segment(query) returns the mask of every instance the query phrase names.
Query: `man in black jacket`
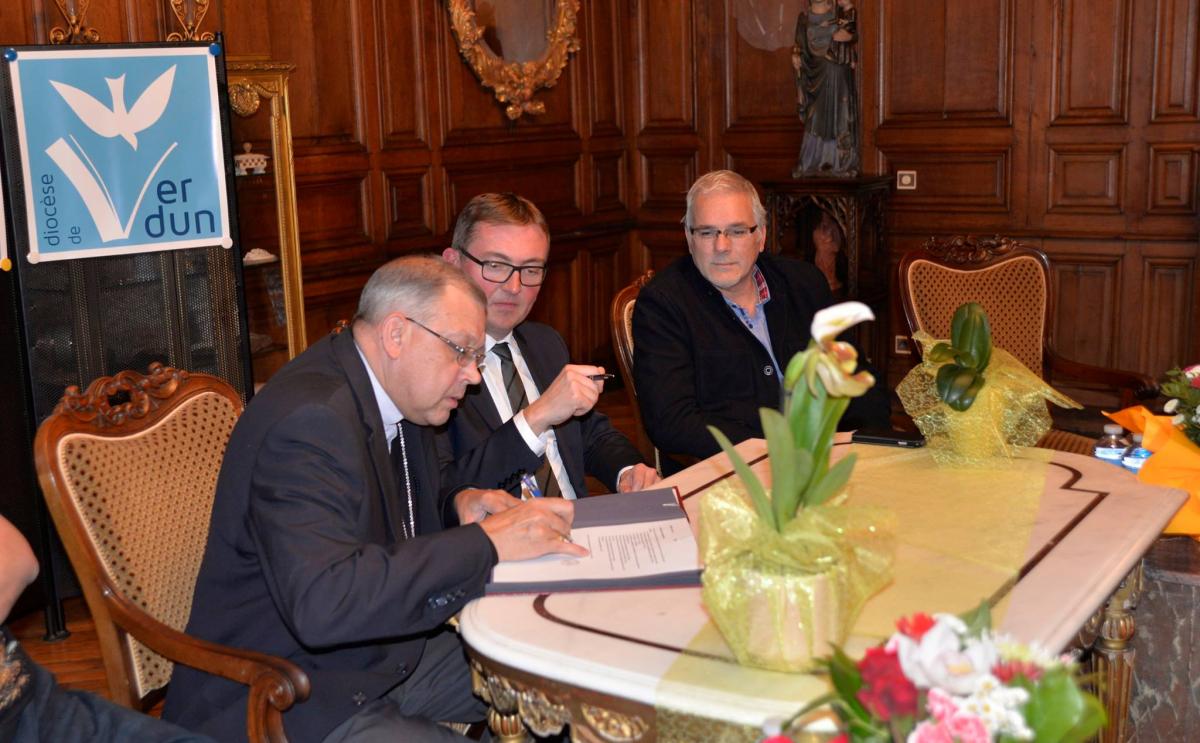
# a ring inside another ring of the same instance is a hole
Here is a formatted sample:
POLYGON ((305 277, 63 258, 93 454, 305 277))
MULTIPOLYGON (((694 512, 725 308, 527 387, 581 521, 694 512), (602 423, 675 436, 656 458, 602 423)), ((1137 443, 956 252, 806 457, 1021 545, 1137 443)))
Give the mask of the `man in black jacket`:
MULTIPOLYGON (((653 278, 639 294, 633 316, 635 384, 647 431, 655 446, 667 453, 707 458, 720 448, 705 426, 714 425, 734 442, 763 435, 758 412, 761 407, 779 408, 783 371, 791 357, 808 346, 813 315, 834 302, 825 277, 810 263, 765 254, 766 213, 752 183, 734 172, 723 170, 705 174, 688 190, 685 229, 690 255, 681 257, 653 278)), ((866 425, 888 425, 889 405, 885 391, 878 387, 852 401, 839 427, 848 431, 866 425)))
POLYGON ((654 469, 647 466, 635 446, 594 408, 604 383, 594 377, 604 372, 604 368, 570 363, 567 345, 553 327, 526 320, 538 296, 546 273, 550 247, 547 223, 533 202, 513 193, 484 193, 473 198, 462 210, 456 223, 452 246, 443 252, 444 259, 460 267, 487 297, 486 342, 487 360, 481 384, 468 391, 440 441, 448 481, 463 481, 516 492, 521 474, 533 475, 545 494, 571 498, 587 496, 585 474, 599 478, 612 492, 644 489, 659 479, 654 469))
MULTIPOLYGON (((288 658, 305 670, 311 680, 311 697, 283 715, 287 735, 292 741, 435 740, 457 737, 434 721, 467 722, 482 718, 486 708, 472 696, 469 669, 458 637, 444 623, 482 590, 497 560, 524 559, 552 552, 585 553, 567 540, 574 504, 553 498, 525 504, 498 490, 442 489, 432 427, 443 424, 470 385, 478 383, 484 328, 484 297, 461 272, 433 255, 398 258, 377 270, 364 288, 355 321, 348 331, 326 337, 286 365, 250 402, 231 435, 219 477, 208 541, 196 585, 187 632, 202 639, 288 658)), ((244 738, 247 687, 178 665, 168 691, 163 717, 227 742, 244 738)))

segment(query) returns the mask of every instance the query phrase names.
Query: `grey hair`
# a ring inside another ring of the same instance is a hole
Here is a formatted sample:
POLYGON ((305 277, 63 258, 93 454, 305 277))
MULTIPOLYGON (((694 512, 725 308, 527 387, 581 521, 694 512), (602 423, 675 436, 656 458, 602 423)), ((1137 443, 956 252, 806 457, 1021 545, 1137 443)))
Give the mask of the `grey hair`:
POLYGON ((431 310, 440 299, 447 288, 454 286, 465 292, 482 307, 486 306, 485 294, 457 267, 431 254, 417 254, 400 257, 386 263, 374 272, 362 290, 355 319, 374 324, 380 322, 391 312, 399 311, 422 322, 430 316, 431 310))
POLYGON ((548 225, 542 212, 529 200, 515 193, 505 192, 501 193, 484 193, 475 196, 464 206, 457 217, 451 245, 460 252, 465 251, 474 237, 478 224, 483 223, 494 225, 512 225, 516 226, 535 225, 541 229, 549 241, 550 235, 548 225))
POLYGON ((751 182, 739 174, 729 170, 716 170, 705 174, 696 180, 689 190, 686 199, 686 213, 684 219, 685 228, 691 228, 695 202, 700 196, 714 193, 741 193, 750 197, 756 225, 765 228, 767 215, 756 188, 751 182))

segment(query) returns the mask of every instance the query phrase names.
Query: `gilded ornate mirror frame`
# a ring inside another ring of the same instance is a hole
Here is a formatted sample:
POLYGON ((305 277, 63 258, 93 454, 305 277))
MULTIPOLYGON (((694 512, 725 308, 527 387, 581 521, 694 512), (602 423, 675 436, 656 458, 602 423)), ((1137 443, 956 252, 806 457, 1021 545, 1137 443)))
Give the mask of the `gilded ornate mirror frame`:
POLYGON ((239 116, 248 117, 258 112, 263 97, 270 101, 272 160, 275 183, 281 268, 288 341, 289 359, 298 355, 307 345, 301 272, 300 245, 288 94, 288 75, 295 65, 287 63, 231 58, 227 62, 227 78, 231 110, 239 116))
POLYGON ((516 120, 523 114, 540 114, 545 112, 544 102, 531 100, 536 90, 554 86, 566 65, 569 54, 579 50, 579 40, 575 37, 576 19, 580 0, 555 0, 555 17, 548 28, 545 51, 539 59, 526 62, 509 62, 496 55, 483 39, 483 30, 478 25, 472 0, 446 0, 453 30, 458 42, 459 51, 483 84, 493 90, 498 101, 506 105, 505 112, 510 120, 516 120))

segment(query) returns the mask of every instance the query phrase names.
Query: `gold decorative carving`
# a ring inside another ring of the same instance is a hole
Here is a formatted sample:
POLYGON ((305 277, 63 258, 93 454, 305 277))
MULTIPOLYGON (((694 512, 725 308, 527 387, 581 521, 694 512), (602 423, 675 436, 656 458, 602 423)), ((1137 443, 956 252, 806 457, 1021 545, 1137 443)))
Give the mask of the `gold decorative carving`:
POLYGON ((270 102, 272 162, 275 183, 281 267, 288 341, 289 358, 298 355, 307 345, 304 310, 297 203, 288 93, 288 76, 294 65, 287 63, 231 57, 227 61, 227 71, 230 106, 237 115, 247 117, 257 113, 264 98, 270 102))
POLYGON ((1014 239, 998 236, 990 237, 957 236, 950 239, 929 238, 923 245, 923 249, 932 255, 948 263, 961 265, 984 262, 1011 252, 1019 243, 1014 239))
POLYGON ((1132 685, 1134 654, 1132 642, 1136 629, 1134 613, 1143 592, 1143 567, 1141 561, 1122 582, 1104 606, 1104 616, 1099 628, 1099 637, 1093 649, 1092 666, 1098 688, 1098 694, 1108 716, 1108 724, 1100 733, 1098 739, 1101 743, 1119 743, 1129 739, 1128 712, 1132 685))
POLYGON ((527 689, 520 692, 518 699, 518 707, 520 719, 528 729, 538 736, 544 737, 561 733, 564 726, 570 722, 571 718, 569 710, 563 705, 550 700, 544 693, 534 689, 527 689))
POLYGON ((211 0, 170 0, 170 6, 183 31, 169 33, 166 40, 171 42, 188 41, 215 41, 215 35, 210 31, 196 33, 209 9, 211 0))
POLYGON ((119 425, 131 418, 142 418, 162 405, 163 401, 170 397, 181 382, 189 377, 186 371, 165 366, 158 362, 153 362, 146 376, 131 370, 120 371, 114 376, 97 378, 84 393, 75 385, 67 387, 61 400, 54 411, 82 422, 89 422, 100 428, 119 425))
POLYGON ((649 728, 646 722, 636 715, 624 715, 592 705, 585 703, 580 703, 580 710, 583 717, 588 726, 603 740, 612 743, 621 743, 640 740, 647 732, 649 728))
POLYGON ((100 33, 94 28, 86 25, 86 16, 90 0, 55 0, 55 3, 67 24, 67 28, 56 26, 51 29, 49 37, 51 44, 91 44, 100 42, 100 33))
POLYGON ((497 101, 506 105, 505 112, 510 120, 516 120, 523 114, 540 114, 545 112, 544 102, 531 100, 535 91, 543 87, 554 87, 568 60, 568 55, 579 50, 579 40, 574 36, 579 0, 555 0, 555 17, 547 33, 545 50, 539 59, 525 62, 509 62, 495 54, 483 39, 483 30, 479 27, 471 0, 447 0, 453 30, 457 39, 460 52, 485 87, 493 88, 497 101))

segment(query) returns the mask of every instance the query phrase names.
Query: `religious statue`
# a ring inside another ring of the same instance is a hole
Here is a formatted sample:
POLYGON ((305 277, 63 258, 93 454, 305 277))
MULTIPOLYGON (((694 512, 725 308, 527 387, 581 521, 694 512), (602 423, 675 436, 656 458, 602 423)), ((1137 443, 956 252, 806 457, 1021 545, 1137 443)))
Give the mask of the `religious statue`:
POLYGON ((856 82, 857 64, 857 11, 852 0, 809 0, 807 10, 801 10, 797 22, 792 57, 797 76, 798 110, 805 126, 799 161, 793 172, 793 177, 820 176, 856 176, 860 170, 859 153, 859 114, 856 82))
POLYGON ((812 233, 814 252, 813 263, 826 278, 832 292, 837 296, 843 285, 837 274, 837 257, 842 248, 843 236, 841 229, 835 220, 826 212, 822 212, 821 220, 812 233))

